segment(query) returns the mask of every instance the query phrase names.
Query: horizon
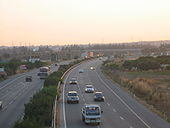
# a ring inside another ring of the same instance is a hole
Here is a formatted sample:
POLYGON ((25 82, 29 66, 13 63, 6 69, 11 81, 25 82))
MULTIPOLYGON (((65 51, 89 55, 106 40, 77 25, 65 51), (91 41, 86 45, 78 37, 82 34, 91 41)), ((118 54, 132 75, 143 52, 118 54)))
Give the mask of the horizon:
POLYGON ((111 0, 104 1, 102 0, 85 0, 87 1, 79 0, 75 0, 69 1, 65 0, 61 1, 57 0, 49 0, 51 1, 43 0, 28 0, 30 1, 25 0, 19 1, 21 0, 0 0, 0 13, 1 17, 0 24, 0 46, 14 46, 47 45, 71 45, 75 44, 79 45, 83 44, 96 44, 101 43, 105 44, 110 43, 123 43, 145 41, 151 41, 170 40, 170 17, 167 16, 170 14, 170 1, 166 0, 149 0, 151 1, 143 0, 144 1, 136 0, 126 0, 128 1, 120 0, 121 1, 111 0))
POLYGON ((58 47, 69 46, 75 45, 79 46, 94 45, 109 45, 109 44, 113 45, 116 44, 114 45, 119 44, 127 44, 125 45, 130 44, 136 44, 134 43, 139 44, 144 44, 151 43, 151 45, 158 44, 167 44, 169 43, 170 45, 170 40, 153 40, 149 41, 142 41, 128 42, 113 43, 86 43, 80 44, 82 43, 78 44, 43 44, 37 45, 33 44, 25 45, 25 43, 20 43, 20 45, 8 45, 10 46, 4 45, 0 45, 0 47, 35 47, 39 46, 37 47, 42 46, 60 46, 58 47))

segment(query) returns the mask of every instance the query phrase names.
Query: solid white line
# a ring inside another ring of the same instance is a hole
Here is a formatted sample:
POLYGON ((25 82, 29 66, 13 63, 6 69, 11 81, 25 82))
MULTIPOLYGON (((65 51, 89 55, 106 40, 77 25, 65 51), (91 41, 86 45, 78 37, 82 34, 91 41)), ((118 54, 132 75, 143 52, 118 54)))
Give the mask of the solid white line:
POLYGON ((65 84, 64 82, 63 91, 63 114, 64 124, 64 128, 67 128, 66 122, 65 111, 65 96, 64 98, 65 90, 65 84))
POLYGON ((112 88, 109 87, 103 80, 99 75, 97 72, 96 73, 98 77, 105 86, 118 98, 130 111, 143 123, 147 128, 152 128, 140 117, 139 116, 139 115, 133 111, 131 107, 127 104, 126 104, 124 100, 113 91, 112 88))
POLYGON ((67 82, 66 82, 71 72, 70 71, 66 78, 64 82, 63 89, 63 107, 62 105, 63 109, 63 114, 64 124, 64 128, 67 128, 66 120, 65 107, 65 94, 64 96, 65 92, 65 86, 67 82))

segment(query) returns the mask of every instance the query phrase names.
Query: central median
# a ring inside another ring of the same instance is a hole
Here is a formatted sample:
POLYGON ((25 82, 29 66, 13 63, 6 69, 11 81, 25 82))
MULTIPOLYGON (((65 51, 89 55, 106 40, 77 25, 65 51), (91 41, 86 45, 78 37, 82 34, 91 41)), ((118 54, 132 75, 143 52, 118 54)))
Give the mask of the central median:
POLYGON ((61 65, 58 70, 59 71, 54 72, 48 76, 48 77, 44 82, 44 88, 38 92, 31 98, 29 103, 25 104, 24 117, 20 120, 19 120, 15 123, 14 128, 36 128, 51 127, 55 128, 56 122, 56 103, 60 96, 60 82, 61 84, 66 74, 72 69, 83 62, 87 60, 88 59, 86 59, 82 60, 74 61, 74 62, 67 65, 61 65))

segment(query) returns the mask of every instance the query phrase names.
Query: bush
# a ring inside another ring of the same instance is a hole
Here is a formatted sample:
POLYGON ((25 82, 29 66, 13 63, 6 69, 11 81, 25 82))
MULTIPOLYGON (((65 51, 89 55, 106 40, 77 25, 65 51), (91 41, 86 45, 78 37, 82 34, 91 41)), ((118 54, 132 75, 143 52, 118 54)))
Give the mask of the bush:
POLYGON ((45 126, 50 126, 51 124, 51 122, 53 102, 55 98, 56 94, 56 88, 51 86, 50 87, 46 87, 42 89, 43 90, 36 94, 35 94, 29 103, 25 105, 25 113, 24 120, 34 119, 39 123, 44 125, 45 126))
POLYGON ((14 128, 42 128, 42 124, 38 123, 36 120, 32 119, 27 119, 29 120, 24 120, 21 122, 17 121, 14 126, 14 128))
POLYGON ((131 60, 125 61, 123 65, 122 66, 126 69, 130 70, 134 67, 138 69, 139 70, 155 70, 156 69, 157 71, 160 67, 160 62, 156 59, 152 57, 142 57, 136 60, 131 60))

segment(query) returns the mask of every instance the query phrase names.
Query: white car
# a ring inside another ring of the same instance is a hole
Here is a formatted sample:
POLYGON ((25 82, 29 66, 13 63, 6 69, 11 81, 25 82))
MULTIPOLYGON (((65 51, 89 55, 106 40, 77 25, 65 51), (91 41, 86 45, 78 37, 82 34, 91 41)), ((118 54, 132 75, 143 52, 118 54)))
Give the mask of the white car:
POLYGON ((3 108, 2 103, 2 101, 0 101, 0 109, 2 109, 3 108))
POLYGON ((78 94, 76 91, 69 91, 67 95, 67 103, 77 103, 78 104, 79 103, 79 99, 78 94))
POLYGON ((101 109, 99 105, 95 104, 86 104, 82 109, 82 121, 86 123, 87 124, 93 123, 97 123, 99 125, 101 122, 101 113, 103 113, 103 111, 101 109))
POLYGON ((95 67, 90 67, 91 70, 95 70, 95 67))
POLYGON ((93 93, 94 91, 94 89, 93 85, 86 85, 85 92, 88 93, 93 93))
POLYGON ((75 79, 74 77, 70 79, 69 84, 77 84, 78 83, 76 79, 76 77, 75 79))

